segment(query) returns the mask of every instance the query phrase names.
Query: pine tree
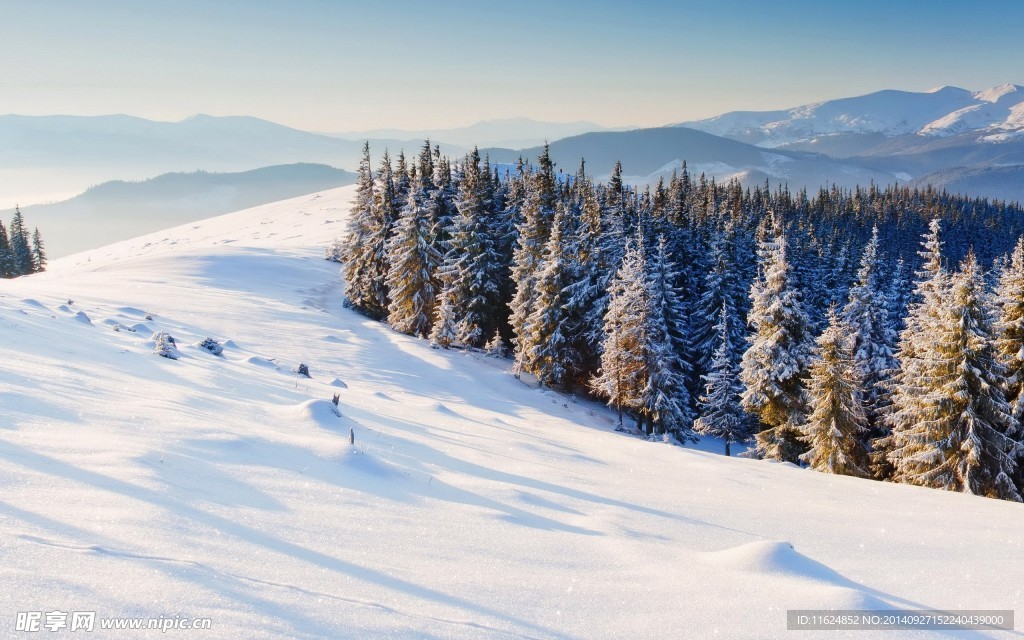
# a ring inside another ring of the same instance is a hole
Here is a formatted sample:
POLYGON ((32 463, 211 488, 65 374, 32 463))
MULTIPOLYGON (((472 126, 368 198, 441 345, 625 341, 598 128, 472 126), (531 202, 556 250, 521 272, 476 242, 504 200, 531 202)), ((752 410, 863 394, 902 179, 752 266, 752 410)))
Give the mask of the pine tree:
POLYGON ((475 148, 464 163, 456 204, 458 213, 454 221, 450 246, 442 272, 451 282, 452 305, 458 316, 456 335, 459 342, 472 347, 480 347, 499 325, 498 309, 501 303, 501 266, 492 220, 494 216, 493 188, 488 167, 481 167, 479 152, 475 148))
POLYGON ((369 145, 367 141, 363 148, 363 154, 358 170, 356 194, 351 206, 346 235, 343 241, 343 259, 342 276, 346 286, 346 305, 374 319, 382 319, 386 314, 387 295, 383 289, 382 272, 380 265, 384 262, 383 249, 379 241, 382 236, 386 237, 387 230, 382 221, 378 219, 375 209, 374 180, 371 169, 369 145))
POLYGON ((390 266, 386 283, 389 289, 391 299, 388 309, 388 323, 399 332, 425 337, 429 335, 438 294, 435 284, 434 274, 441 258, 436 248, 430 244, 430 223, 427 210, 420 200, 421 190, 410 188, 406 204, 403 208, 388 247, 390 266))
POLYGON ((736 358, 742 357, 742 345, 746 342, 742 314, 744 292, 739 266, 736 262, 736 230, 732 223, 727 222, 722 229, 716 230, 710 242, 710 263, 704 277, 702 294, 696 304, 693 327, 693 351, 697 370, 703 375, 710 371, 713 354, 720 339, 718 335, 718 317, 724 305, 729 317, 727 324, 731 332, 730 343, 736 351, 736 358))
POLYGON ((24 219, 19 207, 16 207, 15 214, 8 228, 11 253, 13 261, 14 275, 25 275, 34 272, 34 264, 29 235, 25 228, 24 219))
POLYGON ((780 232, 775 238, 761 242, 758 254, 762 256, 761 273, 751 287, 752 306, 747 319, 754 332, 748 339, 749 346, 741 361, 741 379, 745 386, 742 401, 743 408, 760 419, 763 428, 757 435, 757 449, 760 456, 796 463, 805 449, 800 437, 798 426, 803 420, 807 400, 804 385, 811 349, 808 322, 799 292, 792 284, 785 235, 780 232))
POLYGON ((622 429, 622 410, 639 410, 641 393, 646 385, 645 331, 647 327, 645 315, 650 304, 646 285, 646 262, 642 242, 629 242, 621 265, 609 285, 609 304, 604 320, 604 339, 599 373, 591 382, 591 388, 600 397, 607 398, 609 406, 613 405, 617 408, 620 429, 622 429))
POLYGON ((856 334, 843 318, 836 313, 834 307, 829 310, 826 329, 817 341, 819 353, 811 365, 808 386, 810 413, 802 429, 804 435, 803 440, 810 449, 800 457, 811 467, 827 473, 864 477, 870 477, 870 464, 864 440, 867 433, 867 414, 864 407, 864 393, 863 371, 858 364, 854 353, 856 334))
POLYGON ((602 249, 602 212, 592 185, 586 178, 581 167, 576 185, 579 192, 579 221, 566 249, 568 264, 565 310, 567 333, 572 341, 574 351, 578 356, 578 361, 569 373, 572 377, 582 380, 589 378, 600 366, 601 343, 603 339, 603 319, 608 303, 608 285, 614 271, 607 262, 602 249))
POLYGON ((35 272, 43 272, 47 263, 47 260, 41 235, 37 227, 33 231, 32 242, 33 270, 35 272))
POLYGON ((694 430, 699 434, 722 438, 725 444, 725 456, 731 455, 731 442, 746 442, 750 437, 749 419, 740 406, 741 396, 743 388, 739 378, 739 369, 733 357, 734 349, 732 344, 733 336, 729 325, 731 314, 726 303, 723 303, 716 326, 718 341, 708 372, 701 377, 705 384, 705 392, 700 399, 700 417, 694 422, 694 430))
POLYGON ((923 236, 921 252, 922 264, 916 274, 916 282, 913 294, 914 302, 908 306, 896 353, 898 367, 893 377, 890 398, 891 407, 886 418, 891 434, 877 439, 873 443, 873 472, 877 479, 893 478, 899 464, 894 448, 898 445, 901 449, 900 456, 914 455, 907 441, 898 441, 898 433, 907 433, 917 428, 931 410, 926 401, 933 388, 929 386, 930 381, 939 379, 943 373, 935 370, 934 355, 942 349, 942 311, 949 288, 949 278, 943 263, 941 232, 941 224, 936 218, 930 222, 928 233, 923 236))
POLYGON ((697 440, 691 429, 694 417, 691 408, 691 399, 685 383, 690 371, 689 363, 683 357, 687 350, 687 320, 681 297, 674 284, 678 275, 668 255, 664 236, 658 238, 657 248, 648 264, 647 286, 649 290, 650 312, 645 333, 648 359, 647 370, 648 377, 642 401, 645 411, 652 419, 655 433, 670 433, 683 442, 697 440))
POLYGON ((456 330, 456 312, 453 302, 453 288, 449 286, 440 294, 440 302, 437 308, 437 315, 429 336, 432 347, 450 348, 457 339, 456 330))
POLYGON ((983 276, 973 255, 969 255, 947 288, 949 295, 943 302, 931 327, 937 333, 934 340, 921 346, 915 354, 927 363, 928 377, 922 381, 926 392, 915 404, 916 422, 901 421, 892 433, 893 445, 889 456, 895 466, 895 479, 902 482, 1018 501, 1022 499, 1013 481, 1017 473, 1016 462, 1022 447, 1015 439, 1016 426, 999 382, 1003 372, 997 358, 986 306, 983 276))
POLYGON ((10 244, 8 234, 1 220, 0 223, 0 278, 11 278, 16 276, 15 263, 14 256, 10 244))
POLYGON ((534 347, 528 328, 529 321, 534 312, 536 299, 536 278, 541 267, 554 216, 555 180, 552 163, 546 145, 538 161, 538 170, 525 175, 526 186, 522 208, 522 219, 517 229, 517 242, 512 265, 512 277, 515 287, 515 295, 510 305, 511 311, 510 321, 514 336, 515 364, 513 370, 518 377, 534 347))
POLYGON ((888 306, 881 279, 882 262, 879 253, 879 241, 877 225, 872 231, 871 239, 864 250, 856 283, 849 293, 849 299, 843 311, 844 319, 853 339, 853 357, 864 385, 864 398, 869 428, 874 429, 876 435, 883 435, 880 418, 887 395, 885 384, 896 367, 893 351, 896 343, 896 334, 889 324, 888 306))
POLYGON ((540 271, 536 277, 533 308, 525 326, 524 343, 530 345, 529 351, 524 354, 523 364, 525 369, 536 376, 542 386, 565 385, 568 371, 578 364, 578 357, 572 347, 571 337, 567 332, 566 312, 568 276, 566 244, 571 214, 560 203, 556 212, 550 237, 546 245, 540 271))
POLYGON ((996 345, 1000 362, 1005 371, 1004 394, 1012 409, 1012 414, 1019 428, 1024 428, 1024 346, 1024 235, 1018 241, 1000 276, 996 294, 999 304, 999 312, 996 325, 997 332, 996 345))
POLYGON ((500 332, 501 331, 496 329, 494 335, 484 348, 486 356, 497 358, 503 358, 507 355, 507 350, 500 332))

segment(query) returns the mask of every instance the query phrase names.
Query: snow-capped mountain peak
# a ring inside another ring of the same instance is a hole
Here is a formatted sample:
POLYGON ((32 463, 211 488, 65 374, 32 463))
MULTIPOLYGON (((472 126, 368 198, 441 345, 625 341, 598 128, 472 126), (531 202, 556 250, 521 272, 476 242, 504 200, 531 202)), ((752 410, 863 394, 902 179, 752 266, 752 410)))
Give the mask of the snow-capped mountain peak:
POLYGON ((999 141, 1024 133, 1024 88, 1014 84, 1005 84, 972 94, 975 103, 952 112, 924 126, 919 133, 923 135, 947 136, 970 131, 983 132, 982 140, 999 141))
POLYGON ((1024 88, 1014 84, 1006 84, 976 92, 952 86, 943 86, 920 92, 885 90, 860 96, 813 103, 785 110, 760 112, 732 112, 713 118, 680 125, 766 147, 775 147, 840 134, 880 134, 887 137, 915 134, 930 136, 944 136, 978 130, 980 138, 990 141, 993 133, 1004 135, 1024 131, 1024 88))
POLYGON ((1008 95, 1024 93, 1024 87, 1010 83, 1007 83, 975 93, 974 96, 977 100, 994 103, 1002 100, 1008 95))

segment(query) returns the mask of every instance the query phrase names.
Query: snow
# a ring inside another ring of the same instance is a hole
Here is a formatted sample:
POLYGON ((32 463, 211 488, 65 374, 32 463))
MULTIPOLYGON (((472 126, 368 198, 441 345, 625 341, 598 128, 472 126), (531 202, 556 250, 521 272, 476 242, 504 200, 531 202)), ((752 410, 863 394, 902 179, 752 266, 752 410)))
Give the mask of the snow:
POLYGON ((955 111, 930 123, 921 129, 921 133, 927 135, 950 135, 965 131, 975 130, 1007 132, 1019 132, 1024 129, 1024 88, 1009 84, 973 94, 978 103, 955 111))
POLYGON ((980 131, 984 141, 1003 141, 1024 130, 1024 88, 1013 84, 1006 84, 973 93, 964 89, 945 86, 922 92, 886 90, 866 95, 810 104, 786 110, 761 112, 733 112, 705 120, 683 124, 709 133, 740 139, 768 148, 843 133, 879 133, 889 137, 910 134, 945 136, 972 131, 980 131))
MULTIPOLYGON (((1015 504, 907 486, 877 483, 719 455, 720 442, 686 449, 615 433, 613 413, 598 404, 525 385, 507 373, 508 361, 437 349, 342 308, 337 265, 321 259, 323 248, 341 232, 354 189, 348 187, 210 219, 58 260, 43 274, 0 283, 0 592, 4 633, 12 633, 16 611, 96 611, 98 616, 209 616, 214 637, 277 638, 526 638, 781 637, 788 609, 845 608, 1012 609, 1024 613, 1019 577, 1024 571, 1024 512, 1015 504), (180 360, 154 356, 150 338, 160 331, 176 337, 180 360), (196 345, 209 336, 226 346, 216 358, 196 345), (308 363, 313 379, 292 374, 299 363, 308 363), (340 395, 340 417, 329 400, 340 395), (137 331, 113 331, 111 322, 137 331)), ((846 637, 900 637, 859 631, 846 637)))

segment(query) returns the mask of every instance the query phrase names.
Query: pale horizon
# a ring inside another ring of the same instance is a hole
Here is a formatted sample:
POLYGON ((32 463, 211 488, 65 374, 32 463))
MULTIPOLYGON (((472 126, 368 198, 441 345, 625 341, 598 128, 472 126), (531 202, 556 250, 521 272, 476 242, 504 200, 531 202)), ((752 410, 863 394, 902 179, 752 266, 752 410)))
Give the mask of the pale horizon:
POLYGON ((710 8, 695 2, 652 2, 626 8, 610 2, 545 4, 534 1, 486 8, 456 1, 428 6, 413 2, 390 3, 385 7, 303 0, 285 8, 264 2, 136 4, 130 10, 111 0, 83 5, 63 0, 42 6, 11 3, 6 9, 10 62, 0 74, 0 113, 31 115, 131 115, 158 121, 179 121, 195 114, 252 116, 308 131, 337 132, 388 129, 416 130, 457 128, 487 120, 522 117, 551 122, 589 121, 608 127, 648 127, 711 117, 734 110, 774 110, 889 89, 923 91, 945 84, 975 91, 1018 80, 1024 45, 1016 33, 1024 7, 996 2, 947 5, 940 13, 924 2, 884 3, 874 0, 852 7, 800 1, 772 7, 727 0, 710 8))

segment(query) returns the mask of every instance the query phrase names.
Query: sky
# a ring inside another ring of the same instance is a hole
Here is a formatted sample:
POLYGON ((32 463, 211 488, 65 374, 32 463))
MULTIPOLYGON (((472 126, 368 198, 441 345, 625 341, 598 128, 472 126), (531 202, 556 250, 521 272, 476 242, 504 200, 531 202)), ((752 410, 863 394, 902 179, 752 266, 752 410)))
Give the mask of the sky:
POLYGON ((458 127, 489 119, 523 117, 562 122, 587 120, 608 126, 653 126, 713 116, 727 111, 775 109, 885 89, 925 90, 947 84, 975 90, 1010 82, 1024 84, 1024 40, 1018 32, 1024 21, 1024 4, 1015 0, 890 0, 761 2, 736 0, 649 2, 604 1, 517 2, 290 0, 118 1, 0 0, 5 49, 0 64, 0 113, 90 115, 123 113, 159 120, 179 120, 197 113, 256 116, 302 129, 325 132, 458 127))

